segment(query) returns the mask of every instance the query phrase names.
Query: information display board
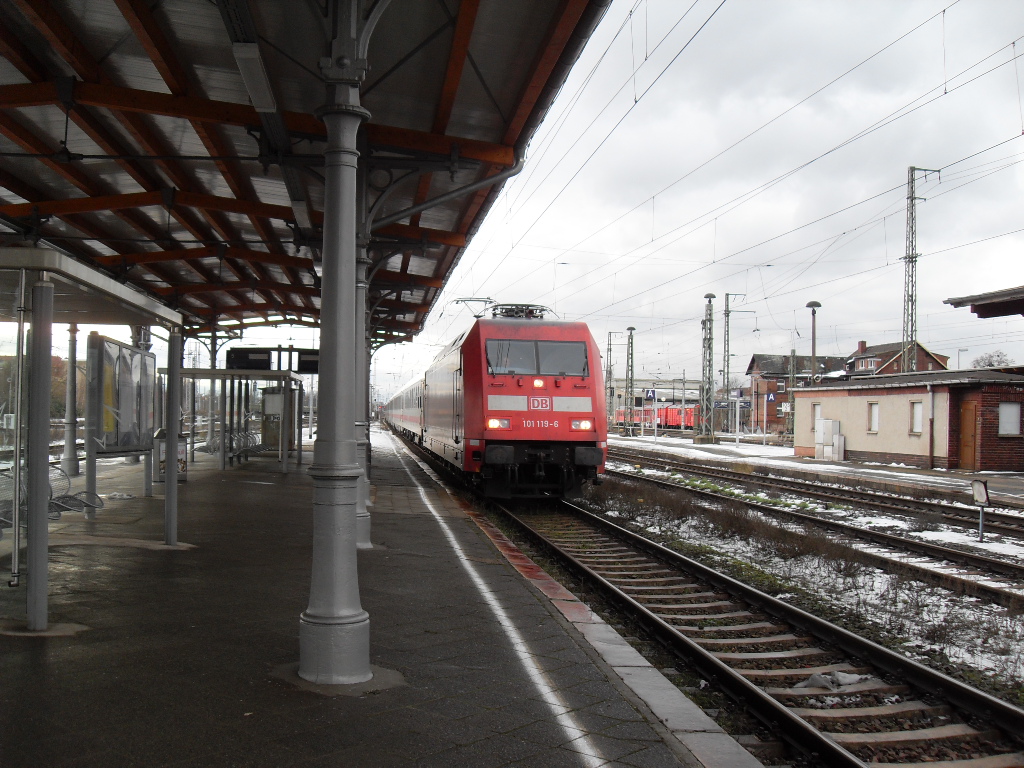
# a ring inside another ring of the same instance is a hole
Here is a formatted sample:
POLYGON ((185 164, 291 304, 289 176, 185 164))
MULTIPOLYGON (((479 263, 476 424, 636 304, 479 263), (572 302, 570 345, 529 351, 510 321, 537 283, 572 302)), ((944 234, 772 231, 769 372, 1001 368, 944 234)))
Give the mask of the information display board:
POLYGON ((154 427, 154 393, 156 377, 156 358, 153 354, 120 342, 90 333, 88 347, 88 366, 96 379, 91 390, 96 401, 88 411, 98 423, 94 424, 92 449, 98 454, 120 454, 152 450, 154 427))

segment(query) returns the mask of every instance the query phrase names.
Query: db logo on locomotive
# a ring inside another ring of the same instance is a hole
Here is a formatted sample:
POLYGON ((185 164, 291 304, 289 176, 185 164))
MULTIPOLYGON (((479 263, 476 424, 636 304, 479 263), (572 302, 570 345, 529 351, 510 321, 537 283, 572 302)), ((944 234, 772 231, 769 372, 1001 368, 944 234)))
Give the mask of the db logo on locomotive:
POLYGON ((551 410, 551 397, 529 397, 529 410, 551 410))

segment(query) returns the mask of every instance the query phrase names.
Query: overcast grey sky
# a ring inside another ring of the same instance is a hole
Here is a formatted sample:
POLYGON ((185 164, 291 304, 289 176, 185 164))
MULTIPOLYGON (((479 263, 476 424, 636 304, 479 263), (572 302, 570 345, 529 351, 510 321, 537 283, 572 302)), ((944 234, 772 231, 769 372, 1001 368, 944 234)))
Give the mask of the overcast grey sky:
MULTIPOLYGON (((984 321, 942 303, 945 298, 1024 285, 1024 264, 1018 254, 1024 241, 1024 114, 1019 55, 1024 54, 1024 3, 1013 0, 910 1, 632 0, 615 2, 581 57, 531 146, 525 172, 509 183, 458 266, 418 341, 382 350, 376 354, 376 383, 387 389, 424 369, 439 347, 473 319, 456 298, 485 295, 499 301, 545 303, 566 319, 587 321, 602 349, 609 333, 636 326, 637 374, 699 378, 703 295, 715 292, 715 369, 722 368, 723 296, 731 292, 731 370, 743 373, 752 353, 810 353, 810 300, 818 300, 818 355, 847 355, 862 338, 871 344, 899 341, 902 334, 907 166, 942 170, 918 176, 918 304, 918 338, 927 348, 968 365, 977 355, 999 349, 1024 363, 1024 317, 984 321)), ((612 355, 619 375, 624 371, 622 346, 612 355)))

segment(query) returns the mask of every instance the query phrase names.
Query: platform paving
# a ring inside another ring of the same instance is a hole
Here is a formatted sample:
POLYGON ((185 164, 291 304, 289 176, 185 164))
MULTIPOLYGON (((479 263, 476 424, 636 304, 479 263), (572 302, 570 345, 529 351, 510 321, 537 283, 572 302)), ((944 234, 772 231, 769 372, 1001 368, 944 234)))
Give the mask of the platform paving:
MULTIPOLYGON (((361 599, 370 616, 373 682, 352 688, 303 685, 297 678, 299 616, 308 598, 312 535, 312 483, 302 469, 283 474, 274 458, 263 456, 222 473, 211 456, 190 467, 189 481, 180 488, 179 548, 162 547, 162 497, 143 498, 139 466, 107 465, 100 476, 100 493, 134 494, 134 498, 109 500, 93 523, 74 513, 51 525, 50 621, 69 630, 63 637, 24 637, 15 633, 24 616, 24 587, 0 589, 0 768, 49 766, 461 766, 744 766, 758 764, 652 669, 610 628, 432 480, 382 432, 374 433, 372 549, 359 552, 361 599)), ((9 546, 0 550, 0 567, 9 567, 9 546)))

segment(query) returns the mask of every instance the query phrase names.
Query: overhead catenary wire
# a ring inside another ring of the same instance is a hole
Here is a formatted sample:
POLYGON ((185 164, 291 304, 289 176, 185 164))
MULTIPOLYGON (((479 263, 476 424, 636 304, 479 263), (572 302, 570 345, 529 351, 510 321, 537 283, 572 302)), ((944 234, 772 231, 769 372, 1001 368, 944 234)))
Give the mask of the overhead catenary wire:
MULTIPOLYGON (((1017 158, 1012 157, 1008 160, 1004 157, 1010 153, 1003 153, 998 160, 989 158, 993 154, 992 147, 999 145, 994 143, 990 146, 985 146, 984 150, 980 150, 975 153, 967 154, 958 161, 959 165, 949 164, 943 172, 942 181, 945 183, 938 189, 933 191, 932 196, 937 197, 948 195, 954 191, 957 186, 962 184, 973 183, 974 180, 979 180, 989 177, 991 173, 996 172, 1002 167, 1010 167, 1010 164, 1014 164, 1017 158), (977 156, 985 156, 979 159, 983 161, 979 164, 977 156), (969 164, 974 170, 967 168, 969 164), (970 160, 974 157, 974 161, 970 160), (955 181, 958 177, 959 181, 955 181)), ((681 249, 666 249, 659 253, 651 253, 652 249, 664 244, 668 240, 674 239, 677 235, 686 231, 686 229, 681 229, 680 231, 653 244, 648 243, 637 249, 628 248, 620 250, 613 247, 614 240, 610 238, 606 239, 602 239, 600 245, 595 248, 587 248, 586 250, 592 253, 599 254, 598 258, 592 258, 588 259, 583 256, 570 258, 581 265, 586 260, 588 273, 583 277, 583 267, 569 267, 564 270, 564 279, 562 270, 560 266, 558 272, 558 277, 560 281, 560 286, 564 285, 566 280, 573 281, 578 281, 575 287, 579 287, 585 280, 589 284, 587 290, 592 290, 594 287, 594 283, 601 267, 602 263, 606 258, 603 254, 610 252, 612 253, 626 251, 632 251, 634 255, 639 254, 646 254, 649 259, 658 259, 660 263, 678 263, 678 259, 669 259, 668 254, 675 252, 682 252, 681 249)), ((885 127, 885 120, 888 119, 891 121, 903 118, 913 110, 920 112, 929 103, 934 101, 934 96, 938 93, 944 93, 950 96, 958 87, 963 94, 967 89, 971 82, 985 77, 996 70, 1000 63, 995 61, 990 61, 990 66, 985 66, 984 61, 979 54, 980 61, 975 62, 975 65, 958 72, 951 77, 949 71, 944 72, 943 82, 936 93, 930 93, 926 91, 918 98, 921 100, 909 101, 903 105, 902 112, 898 111, 890 114, 881 120, 879 125, 871 125, 865 126, 865 130, 872 129, 878 131, 885 127)), ((866 222, 857 222, 862 228, 853 231, 845 237, 835 243, 831 249, 825 254, 824 258, 830 262, 834 259, 849 259, 853 258, 851 254, 863 252, 862 246, 856 246, 852 248, 845 246, 849 240, 854 240, 857 236, 856 231, 863 232, 872 225, 866 222), (845 253, 841 250, 845 247, 848 249, 845 253)), ((726 259, 732 251, 737 250, 736 245, 752 248, 744 257, 734 257, 734 261, 742 261, 751 268, 757 268, 756 263, 760 261, 762 263, 770 261, 778 257, 775 252, 782 249, 771 247, 766 249, 772 253, 771 258, 765 257, 759 260, 757 256, 759 252, 756 247, 747 246, 743 243, 739 243, 723 241, 728 244, 723 248, 718 248, 720 261, 722 257, 721 252, 724 251, 726 259)), ((497 271, 492 271, 495 264, 501 257, 502 248, 507 248, 507 240, 501 247, 493 252, 488 251, 485 258, 480 260, 473 275, 474 282, 479 283, 484 288, 488 285, 494 285, 494 276, 489 276, 490 283, 480 283, 488 271, 498 275, 497 271), (483 265, 486 265, 484 270, 479 267, 483 265)), ((781 272, 781 269, 771 270, 762 270, 766 272, 765 279, 769 284, 763 294, 767 298, 786 295, 794 289, 799 289, 799 285, 807 285, 807 282, 802 281, 792 286, 786 286, 784 282, 793 278, 792 272, 786 276, 786 280, 780 281, 776 280, 777 276, 772 274, 773 271, 781 272)), ((625 307, 627 303, 622 303, 620 297, 623 293, 622 289, 624 284, 628 285, 627 281, 620 281, 617 287, 615 299, 618 303, 618 307, 612 307, 610 312, 606 309, 599 309, 596 313, 590 316, 613 317, 620 316, 620 312, 613 311, 625 307)), ((878 237, 880 249, 884 230, 884 226, 887 221, 891 228, 893 222, 887 220, 890 218, 895 218, 895 214, 884 212, 874 230, 877 233, 860 242, 867 243, 869 239, 871 244, 873 244, 874 237, 878 237)), ((1008 53, 1013 54, 1010 56, 1003 56, 1001 57, 1009 58, 1015 68, 1015 80, 1008 82, 999 78, 1000 88, 1005 86, 1009 88, 1013 86, 1016 81, 1019 64, 1016 60, 1016 39, 1008 46, 1008 53)), ((511 254, 513 258, 521 253, 525 254, 530 257, 534 257, 538 258, 538 263, 543 263, 543 253, 535 252, 531 252, 530 249, 535 247, 529 244, 528 241, 524 241, 522 246, 517 246, 511 254)), ((647 315, 651 309, 650 301, 643 301, 643 306, 637 306, 629 308, 633 314, 641 317, 647 315)), ((539 248, 544 248, 547 253, 552 254, 554 258, 558 258, 557 254, 567 252, 564 248, 559 249, 548 243, 544 243, 537 246, 539 248)), ((845 284, 859 283, 867 279, 871 279, 871 275, 867 274, 858 274, 854 270, 845 284)), ((797 257, 802 261, 803 266, 797 265, 798 271, 802 269, 806 270, 809 258, 813 258, 810 251, 805 254, 801 254, 797 257)), ((646 241, 650 223, 647 219, 650 212, 645 212, 642 224, 643 236, 646 241)), ((705 249, 706 245, 705 237, 710 235, 710 230, 706 229, 699 234, 700 239, 700 247, 705 249)), ((949 63, 957 63, 955 55, 957 51, 955 47, 950 48, 949 63)), ((598 296, 607 296, 608 284, 599 287, 600 293, 594 292, 598 296)), ((709 212, 708 216, 712 219, 723 216, 723 211, 719 211, 709 212)), ((930 111, 927 117, 930 121, 933 116, 939 117, 938 111, 930 111)), ((1016 121, 1011 120, 1009 126, 1014 133, 1020 130, 1019 126, 1014 130, 1013 126, 1016 121)), ((879 200, 885 202, 889 197, 884 192, 880 194, 879 200)), ((792 264, 795 258, 791 257, 782 265, 788 269, 788 264, 792 264)), ((757 286, 757 275, 751 275, 752 281, 752 286, 757 286)), ((607 222, 610 216, 605 216, 599 223, 603 225, 607 222)), ((819 229, 814 229, 815 233, 819 231, 827 229, 827 227, 818 225, 819 229)), ((637 63, 642 50, 638 45, 637 52, 637 63)), ((845 231, 852 228, 840 226, 835 228, 845 231)), ((614 270, 614 265, 603 267, 608 271, 614 270)), ((920 159, 928 163, 931 159, 926 156, 920 159)), ((772 233, 772 240, 779 238, 778 234, 772 233)), ((1005 142, 1013 141, 1017 136, 1009 139, 1005 139, 1005 142)), ((657 295, 653 290, 648 296, 655 296, 657 295)), ((850 139, 856 139, 856 134, 852 134, 850 139)), ((851 268, 845 267, 846 272, 851 272, 851 268)), ((1006 104, 1012 111, 1012 103, 1006 104)), ((833 285, 845 285, 842 281, 833 285)), ((897 205, 899 201, 893 201, 893 206, 897 205)), ((694 222, 699 225, 703 223, 702 219, 701 221, 694 222)), ((771 302, 776 302, 777 298, 771 298, 771 302)), ((845 208, 845 206, 836 206, 837 209, 845 208)), ((938 166, 935 164, 929 163, 933 168, 938 166)), ((802 238, 795 238, 796 242, 804 239, 802 238)), ((687 252, 693 249, 687 245, 687 252)), ((958 110, 960 104, 958 103, 955 105, 958 110)), ((636 279, 634 279, 632 284, 636 285, 636 279)), ((791 249, 783 249, 789 253, 791 249)), ((972 241, 973 239, 967 238, 966 241, 972 241)), ((658 212, 664 216, 664 211, 658 212)), ((732 227, 726 227, 725 232, 732 227)), ((631 265, 635 259, 630 259, 631 265)), ((808 220, 815 217, 808 216, 808 220)), ((636 270, 632 270, 634 274, 637 274, 636 270)), ((1009 78, 1009 73, 1006 73, 1006 77, 1009 78)), ((651 270, 650 275, 656 272, 651 270)), ((950 31, 956 28, 950 27, 950 31)), ((1019 106, 1019 118, 1020 116, 1020 104, 1019 106)), ((644 274, 643 270, 638 274, 644 274)), ((683 259, 685 262, 686 258, 684 255, 683 259)), ((627 291, 624 293, 628 294, 631 292, 627 291)), ((648 202, 652 198, 647 198, 648 202)), ((692 242, 696 245, 696 240, 692 242)), ((817 254, 817 250, 812 253, 817 254)), ((609 279, 611 274, 607 274, 609 279)), ((675 312, 670 311, 670 315, 675 312)), ((816 285, 817 281, 812 282, 816 285)), ((515 237, 518 238, 518 232, 515 237)), ((621 274, 625 275, 626 271, 621 274)), ((985 86, 988 88, 993 86, 985 86)), ((720 227, 720 235, 722 230, 720 227)), ((873 245, 869 246, 873 249, 873 245)), ((573 307, 565 307, 570 309, 573 307)), ((636 222, 631 222, 631 225, 636 222)), ((658 206, 659 209, 663 207, 658 206)))
MULTIPOLYGON (((944 93, 920 103, 924 99, 933 94, 941 87, 945 90, 945 86, 936 86, 871 124, 819 155, 732 199, 689 220, 660 236, 659 239, 702 220, 714 216, 719 216, 736 208, 825 157, 910 114, 942 97, 944 93)), ((954 80, 965 75, 995 56, 1002 50, 1011 46, 1005 44, 954 75, 954 80)), ((949 89, 949 94, 966 86, 995 71, 1011 61, 1000 63, 949 89)), ((629 250, 597 269, 606 269, 622 259, 635 253, 651 243, 646 243, 629 250)), ((951 165, 964 161, 1019 137, 1015 136, 990 147, 962 158, 951 165)), ((511 249, 491 271, 482 284, 491 278, 511 253, 511 249)), ((655 250, 659 250, 690 234, 695 230, 690 230, 679 237, 669 241, 655 250)), ((583 278, 576 278, 568 281, 567 285, 583 278)), ((578 242, 585 242, 589 237, 578 242)), ((593 269, 589 276, 593 277, 593 269)), ((583 288, 578 293, 587 289, 583 288)))
MULTIPOLYGON (((645 91, 640 95, 620 118, 578 169, 555 195, 556 200, 572 182, 591 158, 595 155, 636 106, 661 78, 670 66, 676 62, 680 56, 723 6, 727 0, 722 0, 712 13, 699 28, 687 41, 668 64, 658 75, 645 91)), ((487 278, 488 280, 504 261, 503 258, 487 278)), ((526 229, 527 233, 539 221, 539 217, 526 229)))
MULTIPOLYGON (((857 70, 926 25, 941 14, 936 13, 902 34, 855 65, 807 95, 730 145, 707 159, 655 193, 624 213, 608 222, 598 229, 566 250, 570 251, 587 240, 599 234, 623 219, 623 218, 683 181, 710 163, 726 154, 797 108, 857 70)), ((956 0, 940 13, 956 5, 961 0, 956 0)), ((565 188, 563 187, 551 202, 558 198, 565 188)), ((523 187, 529 181, 528 177, 522 181, 523 187)), ((528 232, 536 223, 536 219, 527 229, 528 232)))

